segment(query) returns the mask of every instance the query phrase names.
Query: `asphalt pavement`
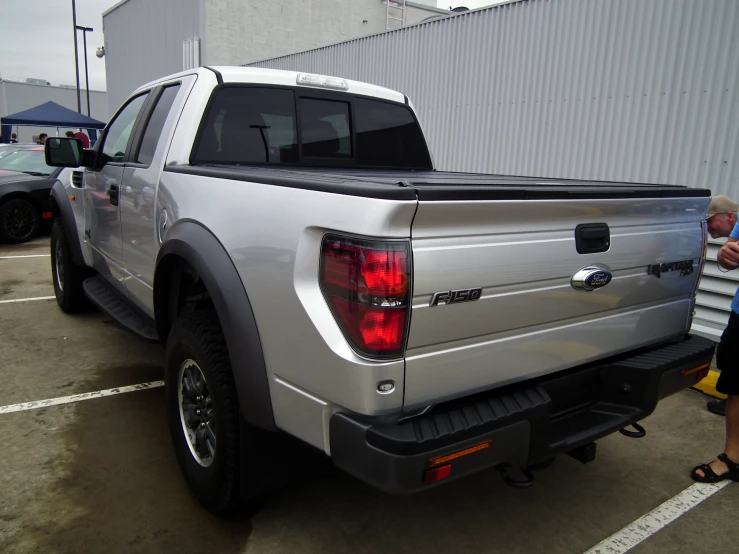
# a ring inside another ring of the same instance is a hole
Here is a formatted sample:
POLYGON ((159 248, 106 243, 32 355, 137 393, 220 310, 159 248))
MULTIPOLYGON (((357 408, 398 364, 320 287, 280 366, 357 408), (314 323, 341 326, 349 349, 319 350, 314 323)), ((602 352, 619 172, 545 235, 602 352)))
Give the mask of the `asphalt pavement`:
MULTIPOLYGON (((709 461, 723 450, 723 419, 705 410, 706 396, 688 390, 662 401, 653 415, 643 421, 648 436, 637 440, 616 434, 599 441, 595 462, 584 465, 564 455, 547 469, 536 473, 536 484, 524 491, 506 486, 494 469, 418 495, 396 498, 374 490, 336 470, 307 474, 303 483, 273 496, 259 510, 219 519, 203 510, 188 492, 176 462, 167 428, 161 387, 19 411, 4 412, 2 407, 162 380, 163 351, 119 328, 109 317, 99 313, 73 317, 63 314, 49 297, 53 295, 47 237, 23 246, 0 245, 0 436, 4 447, 0 457, 0 553, 76 553, 161 552, 231 554, 242 553, 353 554, 439 552, 468 553, 584 553, 692 486, 688 471, 696 464, 709 461)), ((738 489, 732 484, 715 492, 690 509, 678 501, 674 520, 629 550, 638 554, 684 551, 694 553, 739 552, 738 489)))

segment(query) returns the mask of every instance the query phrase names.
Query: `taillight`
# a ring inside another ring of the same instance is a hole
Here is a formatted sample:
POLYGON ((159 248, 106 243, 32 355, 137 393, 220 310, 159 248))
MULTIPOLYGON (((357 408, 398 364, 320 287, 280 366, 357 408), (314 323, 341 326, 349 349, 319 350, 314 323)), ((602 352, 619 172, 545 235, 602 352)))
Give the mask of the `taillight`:
POLYGON ((323 240, 321 256, 321 287, 344 334, 358 353, 371 358, 396 358, 402 356, 408 320, 410 268, 408 243, 403 241, 371 241, 328 235, 323 240))

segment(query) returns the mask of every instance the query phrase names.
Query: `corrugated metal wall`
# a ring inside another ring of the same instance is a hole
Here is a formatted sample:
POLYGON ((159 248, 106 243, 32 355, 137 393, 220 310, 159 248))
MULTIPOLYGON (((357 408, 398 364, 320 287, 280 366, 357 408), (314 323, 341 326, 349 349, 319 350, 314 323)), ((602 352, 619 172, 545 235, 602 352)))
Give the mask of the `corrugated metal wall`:
MULTIPOLYGON (((694 332, 713 338, 718 339, 726 325, 730 311, 730 305, 739 285, 739 274, 735 271, 724 273, 719 267, 716 261, 717 252, 724 241, 709 241, 708 258, 701 281, 699 293, 697 299, 696 313, 693 328, 694 332)), ((739 196, 735 192, 733 198, 739 196)))
MULTIPOLYGON (((529 0, 463 14, 252 65, 330 74, 386 86, 407 93, 417 109, 440 169, 551 177, 670 183, 704 187, 739 199, 739 2, 733 0, 529 0)), ((737 281, 719 272, 715 263, 708 262, 697 314, 702 331, 717 333, 724 325, 737 281)), ((710 253, 714 260, 717 247, 711 245, 710 253)))

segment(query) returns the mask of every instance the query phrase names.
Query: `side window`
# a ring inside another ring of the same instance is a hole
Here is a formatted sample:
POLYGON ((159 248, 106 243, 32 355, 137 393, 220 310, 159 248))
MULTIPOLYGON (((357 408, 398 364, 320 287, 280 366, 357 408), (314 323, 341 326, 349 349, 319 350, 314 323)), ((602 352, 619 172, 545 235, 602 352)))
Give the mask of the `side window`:
POLYGON ((162 92, 153 111, 146 127, 136 160, 139 163, 148 165, 152 162, 159 139, 171 108, 180 89, 180 84, 171 86, 165 88, 162 92))
POLYGON ((301 98, 300 102, 302 154, 306 157, 337 158, 351 158, 352 154, 349 108, 349 103, 337 101, 332 101, 301 98))
POLYGON ((125 157, 126 148, 130 137, 133 131, 134 125, 141 109, 148 96, 148 92, 131 100, 111 124, 105 136, 102 153, 112 162, 123 162, 125 157))
POLYGON ((215 97, 205 117, 196 149, 194 159, 200 162, 231 163, 282 163, 297 162, 297 138, 295 116, 294 94, 291 90, 262 88, 233 87, 220 90, 215 97))

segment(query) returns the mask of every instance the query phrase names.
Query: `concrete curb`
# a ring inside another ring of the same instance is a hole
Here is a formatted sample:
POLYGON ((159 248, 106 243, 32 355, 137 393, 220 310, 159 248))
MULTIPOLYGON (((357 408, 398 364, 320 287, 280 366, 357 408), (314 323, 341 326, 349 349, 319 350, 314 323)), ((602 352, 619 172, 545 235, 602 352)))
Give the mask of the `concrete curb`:
POLYGON ((726 399, 727 395, 718 392, 715 387, 719 374, 717 371, 711 370, 707 376, 693 387, 692 388, 710 396, 721 399, 726 399))

